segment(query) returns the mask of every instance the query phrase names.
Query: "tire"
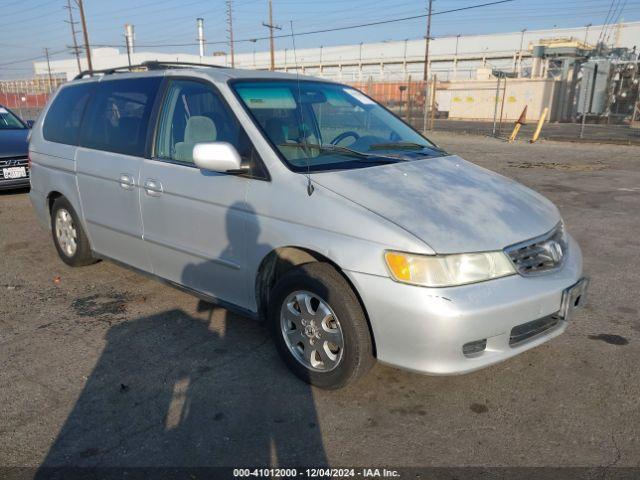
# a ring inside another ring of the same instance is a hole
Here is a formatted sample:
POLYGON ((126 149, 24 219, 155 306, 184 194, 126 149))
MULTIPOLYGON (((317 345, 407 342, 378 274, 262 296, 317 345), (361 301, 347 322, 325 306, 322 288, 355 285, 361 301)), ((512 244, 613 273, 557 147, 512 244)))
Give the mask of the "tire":
POLYGON ((89 242, 76 213, 68 200, 63 197, 58 197, 54 202, 51 209, 51 230, 54 244, 59 255, 63 262, 70 266, 75 267, 83 266, 92 264, 98 261, 92 255, 89 242), (57 220, 60 215, 62 223, 57 228, 57 220), (71 227, 72 231, 67 228, 61 229, 60 226, 71 227), (69 233, 70 232, 75 232, 75 236, 69 233))
POLYGON ((291 269, 277 281, 271 292, 268 308, 268 319, 277 348, 286 365, 300 378, 310 384, 326 389, 339 389, 353 382, 365 375, 375 362, 372 339, 364 312, 355 294, 345 279, 331 265, 324 263, 309 263, 291 269), (299 305, 305 302, 304 313, 299 305), (306 326, 299 326, 306 317, 306 326), (338 347, 340 337, 342 341, 342 349, 338 347), (315 309, 317 315, 309 315, 315 309), (308 299, 310 307, 306 305, 308 299))

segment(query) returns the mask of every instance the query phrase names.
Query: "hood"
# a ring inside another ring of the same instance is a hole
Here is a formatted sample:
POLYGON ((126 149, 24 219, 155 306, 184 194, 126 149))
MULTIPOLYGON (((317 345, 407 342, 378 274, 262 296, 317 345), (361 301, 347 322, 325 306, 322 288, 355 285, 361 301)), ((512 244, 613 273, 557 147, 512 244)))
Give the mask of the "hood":
POLYGON ((538 236, 551 230, 561 219, 556 207, 544 197, 519 183, 454 156, 447 156, 408 162, 402 162, 374 167, 314 174, 312 179, 319 184, 385 218, 422 240, 437 253, 456 253, 499 250, 509 245, 538 236))
POLYGON ((7 157, 26 157, 28 153, 28 144, 27 137, 30 130, 28 129, 0 129, 0 158, 7 157))

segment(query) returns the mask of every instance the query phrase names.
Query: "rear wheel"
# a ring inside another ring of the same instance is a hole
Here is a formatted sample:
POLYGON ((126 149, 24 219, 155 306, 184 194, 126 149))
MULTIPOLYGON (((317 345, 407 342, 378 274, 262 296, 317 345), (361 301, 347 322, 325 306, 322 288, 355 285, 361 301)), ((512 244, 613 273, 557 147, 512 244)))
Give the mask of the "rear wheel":
POLYGON ((51 226, 54 243, 57 251, 60 257, 66 264, 74 267, 88 265, 98 261, 92 256, 90 246, 86 235, 78 219, 76 212, 66 198, 60 197, 54 201, 51 211, 51 226))
POLYGON ((374 363, 372 341, 365 315, 355 294, 348 283, 331 265, 324 263, 310 263, 292 269, 279 279, 272 291, 269 304, 269 321, 279 353, 292 371, 299 377, 309 383, 323 388, 332 389, 343 387, 364 375, 374 363))

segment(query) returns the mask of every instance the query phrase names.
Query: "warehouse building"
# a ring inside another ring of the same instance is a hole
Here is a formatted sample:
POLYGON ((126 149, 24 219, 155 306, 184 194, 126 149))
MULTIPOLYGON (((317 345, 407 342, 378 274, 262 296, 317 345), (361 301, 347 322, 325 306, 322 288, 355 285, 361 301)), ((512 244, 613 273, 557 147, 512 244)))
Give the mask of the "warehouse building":
MULTIPOLYGON (((578 40, 590 45, 596 45, 603 26, 594 25, 589 27, 575 28, 561 28, 481 35, 439 37, 432 40, 430 48, 431 72, 436 74, 440 80, 474 79, 478 68, 487 67, 518 72, 526 76, 532 67, 532 47, 542 41, 561 38, 578 40)), ((410 76, 413 80, 422 78, 424 66, 425 39, 395 41, 300 49, 296 51, 297 65, 305 74, 325 77, 345 82, 371 81, 406 81, 410 76)), ((98 69, 109 68, 151 60, 193 62, 230 66, 231 62, 228 54, 218 52, 201 56, 195 44, 193 54, 146 52, 137 51, 132 43, 129 59, 126 49, 108 48, 92 48, 93 68, 98 69)), ((613 25, 612 46, 632 49, 640 40, 640 22, 629 22, 613 25)), ((256 51, 245 53, 235 53, 235 67, 253 69, 269 69, 270 55, 268 51, 256 51)), ((52 74, 65 74, 69 80, 78 73, 76 58, 50 61, 52 74)), ((282 48, 274 52, 276 70, 296 71, 292 48, 282 48)), ((48 75, 47 61, 34 62, 35 75, 48 75)), ((82 68, 86 70, 86 59, 82 58, 82 68)), ((289 40, 278 40, 289 45, 289 40)))
MULTIPOLYGON (((275 69, 326 78, 355 85, 397 111, 425 111, 425 105, 432 104, 439 116, 467 120, 487 120, 495 116, 500 102, 500 117, 506 120, 516 120, 526 105, 528 118, 537 120, 546 111, 548 121, 573 121, 581 114, 614 115, 624 123, 633 113, 633 104, 637 101, 638 57, 635 44, 640 40, 640 22, 628 22, 608 26, 608 47, 605 53, 596 49, 603 25, 595 25, 579 28, 559 28, 494 34, 439 37, 432 40, 430 45, 429 86, 423 82, 425 43, 424 39, 298 49, 295 56, 289 47, 276 50, 274 56, 275 69), (602 81, 580 86, 583 66, 590 57, 608 56, 605 76, 602 64, 598 76, 602 81), (614 91, 626 88, 623 102, 610 96, 609 90, 614 91), (596 108, 583 102, 586 97, 602 100, 596 108), (499 85, 496 81, 498 76, 510 78, 499 85), (609 106, 616 102, 616 109, 614 113, 609 106)), ((205 43, 194 46, 195 53, 163 53, 138 51, 131 40, 128 49, 108 48, 92 48, 93 67, 97 70, 141 63, 145 61, 192 62, 223 66, 231 66, 229 55, 223 52, 205 53, 205 43)), ((78 72, 77 59, 71 58, 46 62, 34 62, 35 76, 53 75, 72 79, 78 72)), ((235 54, 234 61, 237 68, 267 70, 270 65, 270 54, 267 50, 235 54)), ((288 39, 279 39, 280 44, 290 44, 288 39)), ((82 68, 86 70, 86 59, 82 58, 82 68)))

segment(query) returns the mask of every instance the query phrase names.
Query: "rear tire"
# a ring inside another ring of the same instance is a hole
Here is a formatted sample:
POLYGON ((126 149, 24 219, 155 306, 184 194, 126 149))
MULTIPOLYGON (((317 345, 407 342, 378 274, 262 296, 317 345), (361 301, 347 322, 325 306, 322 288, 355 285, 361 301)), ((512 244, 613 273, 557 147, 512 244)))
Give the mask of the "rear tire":
POLYGON ((51 210, 51 228, 54 244, 59 255, 63 262, 70 266, 75 267, 83 266, 95 263, 99 261, 93 257, 87 236, 84 231, 77 215, 70 203, 65 197, 58 197, 53 203, 51 210))
POLYGON ((337 389, 355 381, 365 375, 375 362, 372 339, 364 312, 355 294, 348 283, 337 270, 327 263, 310 263, 291 269, 278 280, 271 293, 268 308, 268 319, 278 351, 289 368, 301 379, 320 388, 337 389))

